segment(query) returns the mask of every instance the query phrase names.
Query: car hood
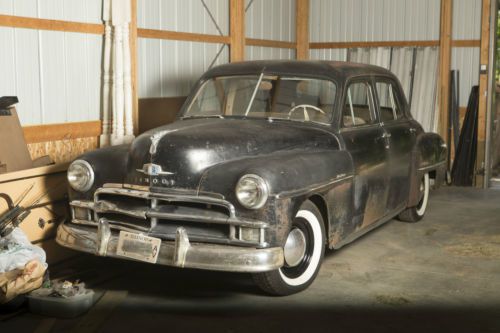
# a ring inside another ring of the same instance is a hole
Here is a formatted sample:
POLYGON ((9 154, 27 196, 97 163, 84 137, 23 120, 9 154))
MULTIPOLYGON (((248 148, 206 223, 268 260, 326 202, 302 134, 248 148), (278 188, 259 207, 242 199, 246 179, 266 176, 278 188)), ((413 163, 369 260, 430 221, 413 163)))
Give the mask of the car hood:
POLYGON ((229 161, 240 160, 284 152, 299 152, 315 150, 335 149, 339 146, 336 137, 325 126, 287 121, 277 121, 241 119, 222 119, 205 118, 197 119, 181 120, 145 133, 136 138, 130 147, 128 169, 125 183, 155 187, 185 189, 197 189, 202 176, 207 169, 229 161), (162 168, 151 169, 147 170, 147 164, 153 164, 162 168))

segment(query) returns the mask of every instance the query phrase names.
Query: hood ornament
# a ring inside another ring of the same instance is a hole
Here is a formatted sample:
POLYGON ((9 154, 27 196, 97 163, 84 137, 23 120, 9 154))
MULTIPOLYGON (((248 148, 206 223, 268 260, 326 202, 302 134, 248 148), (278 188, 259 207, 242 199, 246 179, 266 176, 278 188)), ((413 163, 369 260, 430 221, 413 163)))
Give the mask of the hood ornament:
POLYGON ((171 175, 175 174, 173 172, 163 171, 161 166, 156 164, 150 163, 146 163, 148 164, 144 164, 142 169, 137 169, 135 170, 149 176, 169 175, 171 175))

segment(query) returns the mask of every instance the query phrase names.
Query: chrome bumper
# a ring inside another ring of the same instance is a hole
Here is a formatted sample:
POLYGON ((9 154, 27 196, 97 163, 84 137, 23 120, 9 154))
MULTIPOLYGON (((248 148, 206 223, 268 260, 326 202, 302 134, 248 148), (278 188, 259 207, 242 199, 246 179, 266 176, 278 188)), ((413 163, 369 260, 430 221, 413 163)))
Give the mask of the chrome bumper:
MULTIPOLYGON (((238 272, 261 272, 274 270, 279 268, 284 264, 283 249, 278 247, 270 248, 253 248, 224 245, 197 243, 190 243, 187 234, 183 228, 178 228, 175 241, 162 241, 158 257, 157 264, 179 267, 238 272)), ((99 225, 98 229, 82 226, 62 224, 58 227, 56 242, 62 246, 80 251, 98 255, 133 260, 117 254, 118 240, 118 233, 112 231, 107 224, 99 225)))

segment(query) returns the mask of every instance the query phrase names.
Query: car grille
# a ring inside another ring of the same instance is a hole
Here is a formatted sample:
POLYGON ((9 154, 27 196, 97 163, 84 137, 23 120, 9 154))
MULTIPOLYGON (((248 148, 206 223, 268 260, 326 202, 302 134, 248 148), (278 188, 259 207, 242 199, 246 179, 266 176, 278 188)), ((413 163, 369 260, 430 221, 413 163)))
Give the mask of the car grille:
MULTIPOLYGON (((237 243, 241 245, 248 245, 263 244, 264 233, 263 229, 267 227, 263 223, 243 221, 236 218, 234 208, 230 203, 220 198, 210 196, 187 194, 174 194, 156 193, 147 191, 125 188, 120 185, 120 187, 103 187, 96 190, 93 203, 88 208, 93 210, 93 214, 89 214, 93 220, 89 222, 97 225, 97 221, 104 219, 108 222, 111 228, 125 230, 130 229, 146 232, 151 236, 157 237, 166 240, 174 240, 177 228, 181 227, 185 229, 190 240, 196 242, 237 243), (250 240, 241 239, 241 227, 260 229, 258 239, 250 240)), ((73 214, 73 221, 82 222, 75 214, 75 207, 83 207, 77 202, 72 202, 73 214)))

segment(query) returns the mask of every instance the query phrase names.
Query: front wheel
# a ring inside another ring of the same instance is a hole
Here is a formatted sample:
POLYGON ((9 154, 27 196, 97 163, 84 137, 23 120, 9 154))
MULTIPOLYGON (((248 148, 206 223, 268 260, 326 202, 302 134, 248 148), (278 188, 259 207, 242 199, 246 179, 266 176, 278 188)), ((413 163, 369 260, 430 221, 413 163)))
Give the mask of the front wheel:
POLYGON ((270 294, 281 296, 293 294, 301 291, 307 288, 314 280, 319 270, 324 255, 325 241, 324 223, 321 214, 316 206, 310 201, 306 201, 301 206, 294 219, 284 247, 284 254, 285 262, 284 266, 277 270, 273 271, 253 274, 254 282, 264 291, 270 294))
POLYGON ((421 220, 425 214, 428 202, 430 185, 429 174, 425 173, 421 181, 419 189, 419 201, 416 206, 407 208, 402 212, 398 215, 398 219, 405 222, 417 222, 421 220))

